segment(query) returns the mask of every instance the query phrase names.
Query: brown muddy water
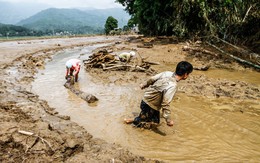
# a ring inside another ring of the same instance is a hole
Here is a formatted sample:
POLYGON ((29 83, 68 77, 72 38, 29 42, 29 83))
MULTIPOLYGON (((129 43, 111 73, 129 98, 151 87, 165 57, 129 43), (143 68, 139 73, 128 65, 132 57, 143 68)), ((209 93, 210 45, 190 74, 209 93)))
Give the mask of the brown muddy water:
MULTIPOLYGON (((197 96, 188 96, 182 93, 177 93, 173 103, 173 116, 175 123, 174 127, 167 127, 164 122, 157 129, 151 130, 145 130, 134 128, 130 125, 123 124, 123 119, 139 112, 139 104, 142 97, 143 91, 139 89, 139 83, 133 82, 117 84, 99 81, 94 83, 93 77, 82 68, 79 75, 79 81, 75 86, 85 92, 95 95, 100 100, 96 103, 90 105, 72 93, 64 87, 65 63, 68 59, 72 58, 87 59, 92 50, 103 45, 98 45, 61 51, 54 56, 52 61, 47 63, 44 70, 40 70, 33 83, 32 91, 39 95, 41 99, 47 100, 50 106, 55 108, 61 115, 69 115, 73 121, 84 127, 90 133, 95 137, 105 139, 107 142, 120 144, 128 149, 135 154, 141 155, 150 158, 160 159, 169 162, 194 162, 198 161, 221 162, 260 162, 260 117, 257 115, 244 113, 237 111, 233 111, 235 106, 232 104, 237 103, 236 99, 222 98, 205 98, 197 96), (83 53, 87 55, 80 55, 83 53)), ((230 72, 222 70, 214 70, 206 72, 194 72, 195 75, 203 73, 213 79, 217 74, 218 78, 223 78, 231 80, 242 80, 260 85, 260 79, 256 72, 247 73, 245 79, 238 77, 244 74, 241 72, 230 72)), ((260 108, 259 101, 255 102, 244 100, 239 101, 240 107, 249 107, 260 108)), ((112 76, 110 80, 117 80, 112 76)))

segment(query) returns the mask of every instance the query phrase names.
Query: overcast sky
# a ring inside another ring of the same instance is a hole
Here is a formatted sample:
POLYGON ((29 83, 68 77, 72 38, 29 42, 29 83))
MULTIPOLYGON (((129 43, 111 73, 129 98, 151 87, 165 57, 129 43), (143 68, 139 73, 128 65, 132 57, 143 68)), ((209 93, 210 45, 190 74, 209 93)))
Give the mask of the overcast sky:
POLYGON ((32 3, 38 3, 50 5, 50 6, 58 8, 72 8, 87 7, 103 9, 104 8, 111 8, 118 7, 122 8, 122 5, 115 3, 115 0, 0 0, 1 1, 3 1, 15 3, 17 2, 21 3, 25 2, 32 3))

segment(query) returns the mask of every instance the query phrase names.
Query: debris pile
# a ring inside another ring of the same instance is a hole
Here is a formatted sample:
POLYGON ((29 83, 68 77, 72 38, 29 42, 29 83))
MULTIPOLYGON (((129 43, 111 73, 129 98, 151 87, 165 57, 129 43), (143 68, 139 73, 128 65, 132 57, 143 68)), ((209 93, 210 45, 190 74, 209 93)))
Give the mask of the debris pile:
POLYGON ((88 70, 92 68, 100 68, 104 70, 104 71, 107 70, 126 71, 131 71, 140 72, 153 73, 154 71, 151 67, 151 65, 157 65, 160 63, 151 62, 147 61, 143 58, 139 54, 133 58, 128 62, 124 62, 120 61, 118 56, 117 55, 112 53, 112 51, 109 51, 105 49, 101 50, 97 51, 99 52, 93 53, 90 57, 89 55, 89 59, 83 61, 84 63, 85 69, 88 70))

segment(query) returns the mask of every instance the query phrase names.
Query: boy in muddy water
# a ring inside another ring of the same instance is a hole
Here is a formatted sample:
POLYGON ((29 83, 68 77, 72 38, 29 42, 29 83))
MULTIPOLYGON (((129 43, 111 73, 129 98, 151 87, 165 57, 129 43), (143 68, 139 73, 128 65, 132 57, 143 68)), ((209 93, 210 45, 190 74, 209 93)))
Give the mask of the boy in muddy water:
POLYGON ((184 80, 188 78, 189 74, 193 71, 193 65, 186 61, 182 61, 177 64, 175 72, 167 71, 158 74, 152 77, 145 83, 140 85, 141 89, 147 88, 144 93, 144 95, 140 105, 141 111, 137 117, 133 119, 125 119, 125 123, 129 124, 133 123, 134 126, 139 127, 144 127, 148 124, 160 124, 160 112, 162 109, 162 117, 165 119, 168 126, 173 126, 173 121, 171 118, 170 104, 174 96, 177 89, 177 84, 180 80, 184 80))
POLYGON ((66 72, 65 79, 67 80, 69 76, 70 74, 70 76, 74 76, 74 79, 76 83, 78 80, 78 75, 80 70, 81 62, 80 60, 76 59, 71 59, 67 61, 66 64, 66 72))

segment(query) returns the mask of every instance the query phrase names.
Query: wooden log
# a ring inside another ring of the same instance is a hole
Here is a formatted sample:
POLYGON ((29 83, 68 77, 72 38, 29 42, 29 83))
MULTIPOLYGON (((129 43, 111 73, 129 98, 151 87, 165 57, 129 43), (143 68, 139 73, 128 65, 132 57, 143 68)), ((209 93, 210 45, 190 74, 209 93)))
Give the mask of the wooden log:
POLYGON ((20 130, 17 132, 24 135, 30 136, 34 135, 34 133, 26 131, 20 130))
POLYGON ((103 68, 103 70, 108 70, 120 68, 127 68, 132 66, 129 65, 116 65, 112 66, 103 68))
POLYGON ((18 130, 18 133, 29 136, 32 136, 37 138, 34 142, 26 151, 26 152, 34 146, 38 141, 39 138, 42 142, 43 143, 47 145, 51 153, 55 152, 54 151, 54 149, 53 149, 51 144, 46 140, 38 135, 37 135, 34 133, 22 130, 18 130))
POLYGON ((91 94, 89 94, 77 89, 73 86, 68 86, 70 87, 64 86, 67 88, 73 93, 82 99, 89 103, 92 103, 98 101, 98 98, 95 96, 91 94))
POLYGON ((158 62, 145 61, 144 62, 151 65, 160 65, 160 63, 158 62))
POLYGON ((192 69, 202 71, 207 71, 210 67, 210 65, 204 65, 206 66, 195 67, 192 69))
POLYGON ((89 94, 75 88, 74 86, 74 82, 71 81, 72 79, 68 77, 66 83, 63 85, 67 88, 73 93, 78 96, 82 99, 89 103, 92 103, 98 101, 98 98, 95 96, 91 94, 89 94))
POLYGON ((211 36, 213 37, 232 47, 234 48, 244 55, 248 56, 249 54, 250 59, 255 59, 258 64, 259 64, 258 58, 260 58, 260 55, 259 54, 250 52, 240 47, 238 47, 226 41, 215 36, 211 36))
POLYGON ((250 6, 247 11, 242 21, 242 23, 245 22, 246 19, 249 13, 249 12, 253 6, 254 5, 250 5, 250 6))
POLYGON ((141 71, 145 71, 148 70, 144 68, 139 66, 135 66, 135 68, 134 66, 135 70, 141 71))
POLYGON ((146 69, 136 65, 113 65, 115 66, 105 67, 102 69, 105 70, 118 69, 125 68, 133 68, 134 70, 141 71, 146 71, 146 69))
POLYGON ((208 54, 216 56, 218 55, 210 51, 196 47, 184 46, 182 49, 185 51, 191 51, 200 52, 204 54, 208 54))
POLYGON ((240 58, 228 53, 223 51, 223 50, 218 47, 214 45, 209 43, 210 42, 206 42, 207 44, 213 47, 222 53, 229 56, 230 57, 241 63, 243 63, 251 66, 255 68, 260 69, 260 66, 252 63, 253 62, 250 62, 240 58))
POLYGON ((152 48, 153 46, 153 44, 145 44, 141 45, 137 45, 138 48, 152 48))
POLYGON ((228 45, 234 48, 240 52, 245 53, 249 53, 249 52, 245 50, 230 43, 226 41, 215 36, 211 36, 213 37, 228 45))

